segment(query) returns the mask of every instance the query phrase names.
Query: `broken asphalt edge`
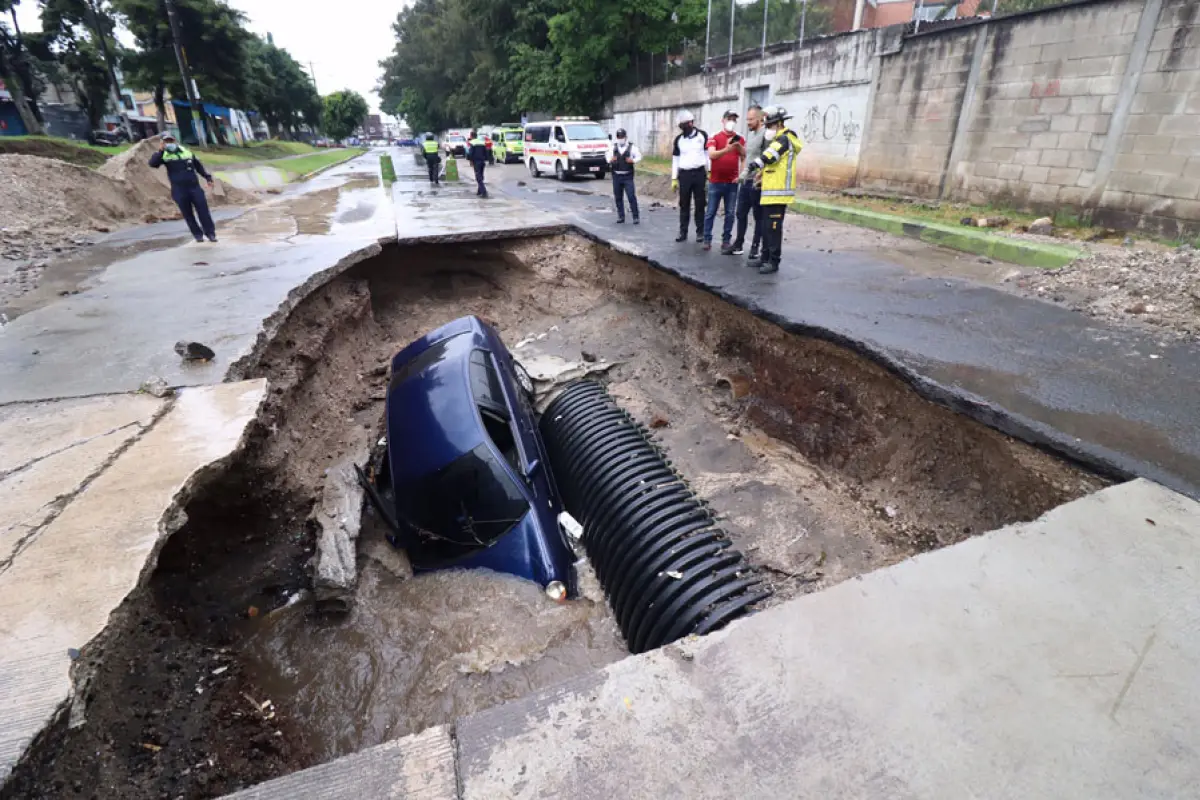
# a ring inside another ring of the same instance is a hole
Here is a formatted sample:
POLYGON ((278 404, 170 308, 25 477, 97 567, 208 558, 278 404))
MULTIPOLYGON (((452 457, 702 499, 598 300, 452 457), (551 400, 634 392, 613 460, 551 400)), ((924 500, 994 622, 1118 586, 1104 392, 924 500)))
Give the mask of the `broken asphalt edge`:
POLYGON ((965 227, 960 227, 863 209, 806 199, 793 201, 792 208, 801 213, 877 230, 997 260, 1024 266, 1051 269, 1065 266, 1084 255, 1083 251, 1072 246, 1027 241, 965 227))
POLYGON ((764 309, 751 299, 704 280, 621 243, 572 226, 572 232, 642 262, 793 334, 821 340, 845 348, 874 362, 901 380, 923 398, 1060 458, 1064 458, 1104 477, 1122 481, 1141 476, 1195 499, 1200 499, 1200 488, 1154 464, 1119 453, 1109 448, 1070 436, 1044 423, 1005 408, 985 398, 957 387, 945 385, 923 374, 894 354, 870 341, 854 337, 834 329, 812 324, 764 309))

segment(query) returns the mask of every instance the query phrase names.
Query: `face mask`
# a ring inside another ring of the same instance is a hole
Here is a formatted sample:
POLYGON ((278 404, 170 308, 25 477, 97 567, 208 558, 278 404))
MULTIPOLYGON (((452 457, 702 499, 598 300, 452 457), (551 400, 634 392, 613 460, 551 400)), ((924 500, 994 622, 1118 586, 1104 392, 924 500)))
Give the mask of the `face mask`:
POLYGON ((166 150, 170 152, 176 152, 179 148, 178 144, 174 143, 168 143, 166 146, 166 150))
POLYGON ((616 141, 618 145, 624 146, 626 142, 626 139, 622 138, 617 138, 616 141))
POLYGON ((734 120, 729 120, 724 123, 724 127, 725 131, 732 133, 736 129, 736 124, 734 120))
POLYGON ((776 132, 774 129, 767 129, 764 133, 764 137, 767 141, 771 141, 775 138, 776 132))

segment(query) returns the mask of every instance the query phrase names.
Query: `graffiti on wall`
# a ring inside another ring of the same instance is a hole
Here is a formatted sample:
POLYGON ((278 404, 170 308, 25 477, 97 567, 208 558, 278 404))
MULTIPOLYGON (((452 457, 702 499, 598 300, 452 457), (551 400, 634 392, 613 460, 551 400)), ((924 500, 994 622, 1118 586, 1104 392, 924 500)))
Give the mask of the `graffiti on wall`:
POLYGON ((848 152, 850 144, 861 136, 862 124, 855 119, 852 111, 843 113, 837 104, 829 104, 823 109, 818 105, 811 106, 805 113, 799 128, 805 142, 812 143, 820 141, 844 141, 848 152))

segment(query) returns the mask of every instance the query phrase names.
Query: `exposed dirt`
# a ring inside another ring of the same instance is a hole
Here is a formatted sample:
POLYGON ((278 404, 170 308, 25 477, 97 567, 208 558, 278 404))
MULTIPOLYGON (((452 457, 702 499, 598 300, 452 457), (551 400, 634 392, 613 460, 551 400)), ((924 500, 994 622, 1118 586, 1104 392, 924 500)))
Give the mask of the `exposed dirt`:
MULTIPOLYGON (((148 159, 158 145, 157 138, 143 141, 109 160, 96 170, 40 155, 0 155, 0 247, 0 307, 36 288, 49 263, 77 249, 93 244, 98 235, 126 225, 181 218, 171 196, 165 171, 150 169, 148 159)), ((210 205, 251 203, 253 196, 217 181, 217 188, 209 194, 210 205)))
POLYGON ((1069 265, 1055 270, 1027 272, 1017 280, 1018 286, 1043 299, 1056 300, 1091 316, 1119 322, 1148 326, 1190 338, 1200 337, 1200 252, 1187 244, 1176 248, 1129 248, 1094 245, 1091 253, 1069 265))
POLYGON ((294 310, 251 372, 271 379, 266 408, 236 469, 188 506, 189 522, 167 543, 149 587, 125 604, 87 689, 87 724, 70 731, 63 720, 36 746, 2 796, 210 797, 527 693, 620 656, 602 606, 575 605, 563 613, 498 576, 445 574, 412 580, 387 565, 389 549, 363 535, 361 613, 339 620, 316 620, 305 605, 288 605, 305 589, 313 542, 307 518, 324 480, 324 469, 380 426, 389 357, 411 339, 455 317, 474 312, 495 324, 520 359, 528 353, 613 362, 606 381, 619 402, 658 432, 669 457, 718 514, 733 543, 770 576, 779 600, 808 592, 985 530, 1032 517, 1101 486, 1100 480, 918 397, 894 375, 846 349, 792 335, 639 262, 578 237, 550 237, 484 244, 394 248, 319 289, 294 310))
POLYGON ((48 138, 13 139, 6 137, 0 137, 0 154, 33 155, 51 159, 55 159, 79 166, 95 168, 104 163, 110 157, 102 152, 90 148, 68 143, 60 139, 48 138))

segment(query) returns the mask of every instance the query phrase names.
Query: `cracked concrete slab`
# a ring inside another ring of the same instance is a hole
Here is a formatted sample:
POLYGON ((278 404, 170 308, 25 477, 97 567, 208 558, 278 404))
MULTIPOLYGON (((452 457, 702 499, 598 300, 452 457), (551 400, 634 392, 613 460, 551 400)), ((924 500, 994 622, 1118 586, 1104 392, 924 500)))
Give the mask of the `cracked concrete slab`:
POLYGON ((464 800, 549 797, 830 798, 884 797, 1137 798, 1192 796, 1200 781, 1200 699, 1195 690, 1200 651, 1200 606, 1195 589, 1200 572, 1200 503, 1139 479, 1066 504, 1030 523, 1014 525, 782 604, 706 637, 624 661, 556 688, 475 714, 455 723, 464 800))
POLYGON ((297 798, 321 798, 327 800, 458 800, 458 794, 453 743, 448 728, 439 726, 356 753, 346 757, 226 796, 227 800, 293 800, 297 798))
POLYGON ((0 524, 0 575, 7 569, 18 548, 65 505, 110 458, 142 432, 162 409, 164 401, 146 396, 116 395, 13 406, 0 408, 0 508, 5 509, 0 524))
MULTIPOLYGON (((181 504, 205 474, 237 452, 266 392, 265 380, 186 389, 170 404, 149 400, 133 403, 141 411, 134 424, 151 414, 152 424, 126 441, 127 449, 110 450, 111 464, 102 459, 83 487, 61 511, 30 537, 0 576, 0 780, 7 776, 35 735, 52 720, 72 697, 71 651, 83 649, 99 635, 122 602, 151 571, 163 542, 182 523, 181 504)), ((95 453, 67 447, 61 456, 76 458, 95 457, 95 453)), ((68 445, 65 435, 55 441, 68 445)))

